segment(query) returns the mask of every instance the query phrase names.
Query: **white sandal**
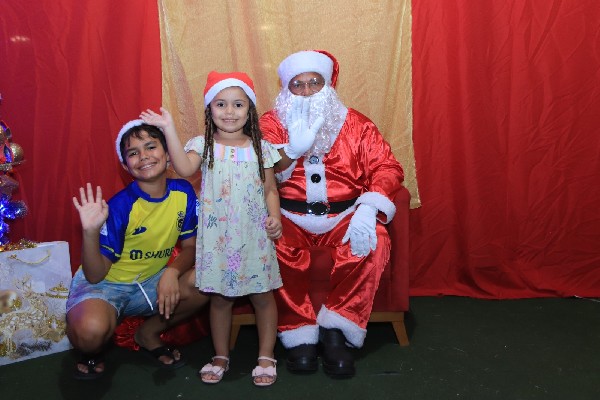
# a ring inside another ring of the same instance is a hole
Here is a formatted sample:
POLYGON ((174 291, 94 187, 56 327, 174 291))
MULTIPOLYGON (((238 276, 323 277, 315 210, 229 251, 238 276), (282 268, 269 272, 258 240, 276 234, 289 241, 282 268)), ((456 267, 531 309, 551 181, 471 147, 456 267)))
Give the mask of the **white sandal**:
POLYGON ((253 369, 252 374, 253 382, 255 386, 263 387, 272 385, 277 380, 277 374, 276 370, 277 360, 269 357, 263 356, 258 357, 258 361, 263 360, 272 361, 273 365, 265 368, 258 365, 253 369), (258 382, 257 379, 262 377, 272 378, 272 380, 268 382, 258 382))
POLYGON ((203 368, 199 371, 199 375, 203 383, 214 384, 218 383, 222 380, 224 373, 228 371, 229 367, 229 358, 224 356, 217 356, 212 357, 213 363, 215 359, 221 359, 226 361, 225 367, 217 366, 213 365, 212 363, 208 363, 202 367, 203 368), (218 378, 216 379, 208 379, 208 375, 209 376, 218 378))

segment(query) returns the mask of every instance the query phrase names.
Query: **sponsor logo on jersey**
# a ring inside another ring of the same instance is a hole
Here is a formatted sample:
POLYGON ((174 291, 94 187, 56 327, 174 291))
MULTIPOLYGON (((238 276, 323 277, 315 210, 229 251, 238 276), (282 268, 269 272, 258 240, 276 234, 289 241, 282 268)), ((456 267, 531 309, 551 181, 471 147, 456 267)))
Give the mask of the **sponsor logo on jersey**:
POLYGON ((141 250, 134 249, 130 251, 130 259, 133 260, 137 260, 142 259, 143 253, 141 250))
POLYGON ((155 251, 148 251, 144 253, 142 250, 136 249, 131 250, 129 254, 131 260, 151 259, 162 258, 166 258, 170 257, 173 252, 174 247, 155 251))
POLYGON ((185 215, 186 214, 182 211, 180 211, 178 212, 177 223, 177 229, 180 233, 181 231, 183 226, 185 215))
POLYGON ((143 226, 135 228, 135 229, 132 235, 137 235, 146 232, 147 228, 143 226))

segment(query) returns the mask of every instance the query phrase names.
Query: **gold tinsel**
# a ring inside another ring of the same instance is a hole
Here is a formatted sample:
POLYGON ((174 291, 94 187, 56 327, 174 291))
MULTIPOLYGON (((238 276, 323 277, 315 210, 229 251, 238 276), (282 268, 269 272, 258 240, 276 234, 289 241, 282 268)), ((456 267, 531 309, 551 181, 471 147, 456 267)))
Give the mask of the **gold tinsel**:
POLYGON ((33 248, 37 247, 37 242, 32 241, 27 239, 20 239, 19 242, 15 243, 10 242, 4 245, 0 245, 0 252, 5 251, 11 251, 20 250, 28 248, 33 248))

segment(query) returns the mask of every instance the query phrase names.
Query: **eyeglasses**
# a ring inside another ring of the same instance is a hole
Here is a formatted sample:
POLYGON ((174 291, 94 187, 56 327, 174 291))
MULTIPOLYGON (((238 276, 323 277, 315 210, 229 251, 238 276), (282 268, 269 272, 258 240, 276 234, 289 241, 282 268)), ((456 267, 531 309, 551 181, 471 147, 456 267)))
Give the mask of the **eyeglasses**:
POLYGON ((288 87, 291 92, 296 95, 301 95, 307 86, 311 94, 319 92, 324 86, 325 82, 320 80, 316 78, 313 78, 306 82, 297 80, 289 83, 288 87))

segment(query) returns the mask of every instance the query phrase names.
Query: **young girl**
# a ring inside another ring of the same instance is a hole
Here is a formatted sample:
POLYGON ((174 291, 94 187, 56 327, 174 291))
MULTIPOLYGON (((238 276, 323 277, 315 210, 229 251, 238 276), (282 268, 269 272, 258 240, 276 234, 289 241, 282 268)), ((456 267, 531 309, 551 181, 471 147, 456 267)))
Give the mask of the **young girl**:
POLYGON ((281 158, 277 150, 262 138, 258 123, 253 82, 245 73, 220 73, 214 71, 209 73, 204 93, 205 107, 205 135, 192 138, 183 149, 177 136, 172 118, 168 111, 161 107, 161 115, 149 110, 141 114, 141 119, 164 130, 171 162, 176 172, 183 177, 189 177, 201 168, 200 208, 196 252, 196 284, 200 291, 211 295, 210 320, 215 357, 198 372, 204 383, 218 383, 228 369, 232 307, 236 297, 248 295, 255 310, 259 341, 258 366, 252 371, 253 383, 258 386, 268 386, 276 381, 276 361, 273 353, 276 340, 277 322, 277 310, 272 290, 282 286, 273 240, 280 238, 282 230, 280 208, 273 167, 281 158))

